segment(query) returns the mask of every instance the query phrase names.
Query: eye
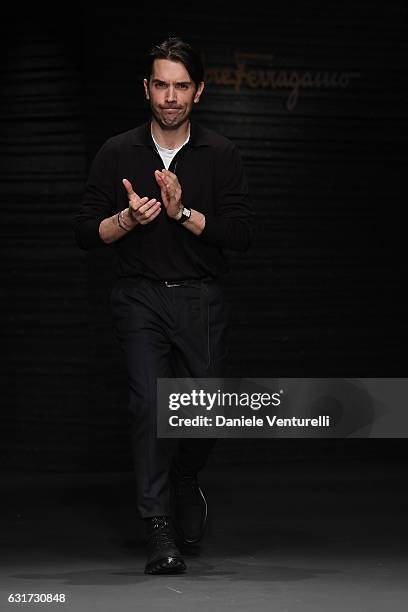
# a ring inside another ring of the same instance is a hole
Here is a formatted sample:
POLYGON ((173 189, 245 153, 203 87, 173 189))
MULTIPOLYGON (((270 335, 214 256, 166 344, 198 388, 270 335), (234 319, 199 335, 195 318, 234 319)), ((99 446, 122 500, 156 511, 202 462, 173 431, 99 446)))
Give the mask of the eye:
POLYGON ((155 84, 156 88, 165 88, 166 86, 167 85, 163 82, 156 82, 155 84))
POLYGON ((188 89, 189 85, 186 83, 181 83, 177 84, 177 86, 179 89, 184 89, 184 90, 188 89))

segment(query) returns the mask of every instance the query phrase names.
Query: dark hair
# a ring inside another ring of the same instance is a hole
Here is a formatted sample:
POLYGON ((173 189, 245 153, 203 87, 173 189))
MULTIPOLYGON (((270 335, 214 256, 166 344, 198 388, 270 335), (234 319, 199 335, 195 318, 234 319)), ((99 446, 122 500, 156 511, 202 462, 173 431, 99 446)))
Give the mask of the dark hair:
POLYGON ((182 63, 185 67, 197 88, 204 77, 204 70, 203 63, 199 54, 190 44, 178 37, 172 36, 152 48, 147 57, 146 70, 147 78, 150 79, 154 60, 159 59, 166 59, 182 63))

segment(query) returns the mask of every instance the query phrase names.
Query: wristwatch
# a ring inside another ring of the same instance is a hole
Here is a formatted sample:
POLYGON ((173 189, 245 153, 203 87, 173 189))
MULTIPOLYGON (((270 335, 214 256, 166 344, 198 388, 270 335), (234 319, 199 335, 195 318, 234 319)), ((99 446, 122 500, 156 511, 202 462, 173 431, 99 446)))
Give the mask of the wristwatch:
POLYGON ((191 209, 187 208, 184 206, 183 205, 181 211, 182 213, 180 218, 176 220, 177 223, 182 224, 186 222, 191 216, 191 209))

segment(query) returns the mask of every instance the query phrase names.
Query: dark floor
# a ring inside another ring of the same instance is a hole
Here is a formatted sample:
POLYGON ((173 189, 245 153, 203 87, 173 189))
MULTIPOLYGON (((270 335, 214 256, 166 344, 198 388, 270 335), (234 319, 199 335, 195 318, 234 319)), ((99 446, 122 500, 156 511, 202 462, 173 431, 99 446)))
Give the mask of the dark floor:
POLYGON ((134 514, 133 478, 131 474, 85 475, 3 474, 1 487, 0 610, 74 610, 78 612, 93 610, 114 612, 141 610, 259 610, 316 612, 342 611, 395 612, 408 610, 408 583, 406 465, 396 461, 309 461, 263 465, 208 467, 202 474, 201 483, 207 494, 210 510, 210 520, 201 550, 186 554, 187 574, 171 576, 144 576, 143 524, 134 514), (10 593, 65 593, 67 603, 7 603, 10 593))

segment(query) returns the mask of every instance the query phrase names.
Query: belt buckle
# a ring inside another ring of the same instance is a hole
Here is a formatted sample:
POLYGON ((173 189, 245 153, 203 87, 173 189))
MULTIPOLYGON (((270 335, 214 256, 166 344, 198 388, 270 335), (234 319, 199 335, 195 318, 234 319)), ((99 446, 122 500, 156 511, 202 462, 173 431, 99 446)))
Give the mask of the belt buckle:
POLYGON ((166 288, 167 287, 172 287, 181 286, 181 285, 176 283, 172 283, 168 281, 165 281, 166 288))

